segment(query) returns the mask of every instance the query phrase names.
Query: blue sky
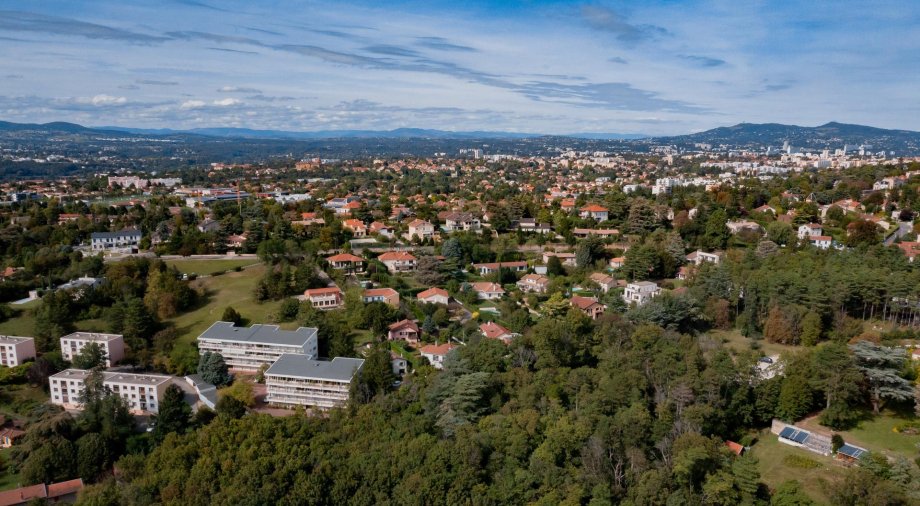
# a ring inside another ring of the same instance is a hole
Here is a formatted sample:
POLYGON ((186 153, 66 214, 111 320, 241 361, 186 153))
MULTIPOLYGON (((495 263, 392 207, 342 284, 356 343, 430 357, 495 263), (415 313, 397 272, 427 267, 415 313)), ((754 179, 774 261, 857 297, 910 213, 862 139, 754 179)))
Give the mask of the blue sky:
POLYGON ((833 120, 891 128, 920 129, 920 1, 649 1, 645 2, 491 1, 309 1, 164 0, 159 2, 6 0, 0 6, 0 119, 21 122, 71 121, 88 125, 187 128, 219 126, 293 130, 424 128, 552 133, 603 132, 662 134, 682 133, 742 122, 776 122, 815 125, 833 120))

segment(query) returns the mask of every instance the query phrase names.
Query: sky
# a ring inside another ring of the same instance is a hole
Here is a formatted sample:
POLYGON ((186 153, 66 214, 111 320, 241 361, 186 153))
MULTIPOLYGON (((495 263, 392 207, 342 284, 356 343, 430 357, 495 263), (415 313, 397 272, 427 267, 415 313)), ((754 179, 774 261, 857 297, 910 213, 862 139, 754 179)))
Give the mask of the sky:
POLYGON ((832 121, 920 131, 920 2, 876 0, 849 1, 665 0, 591 2, 464 0, 393 1, 171 0, 140 2, 124 0, 5 0, 0 3, 0 120, 19 122, 71 121, 85 125, 186 129, 204 127, 232 127, 302 131, 415 127, 458 131, 481 130, 557 134, 596 132, 662 135, 686 133, 745 122, 774 122, 813 126, 832 121))

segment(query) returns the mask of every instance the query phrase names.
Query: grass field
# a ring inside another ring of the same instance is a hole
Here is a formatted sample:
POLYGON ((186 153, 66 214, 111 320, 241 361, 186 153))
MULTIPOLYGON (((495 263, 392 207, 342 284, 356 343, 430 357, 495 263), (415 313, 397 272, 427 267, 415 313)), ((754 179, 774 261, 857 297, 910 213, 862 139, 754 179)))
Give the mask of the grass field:
MULTIPOLYGON (((272 301, 260 303, 253 298, 254 288, 265 272, 265 267, 261 265, 237 272, 229 272, 223 275, 196 280, 190 283, 193 288, 204 291, 205 295, 197 307, 166 321, 175 325, 179 338, 179 343, 190 343, 214 322, 220 319, 224 310, 230 306, 240 313, 243 318, 251 323, 268 323, 270 314, 276 311, 280 305, 280 301, 272 301)), ((285 328, 296 328, 296 322, 281 325, 285 328)))
POLYGON ((766 355, 780 355, 785 352, 798 350, 797 347, 767 342, 768 341, 762 339, 756 340, 745 337, 736 329, 726 331, 718 330, 710 330, 709 334, 715 338, 720 340, 729 348, 739 351, 743 351, 751 349, 751 344, 755 342, 766 355))
POLYGON ((825 489, 825 483, 831 485, 841 479, 844 468, 831 457, 827 457, 802 449, 790 446, 779 442, 776 436, 772 434, 767 429, 758 434, 759 441, 751 447, 751 454, 757 458, 762 481, 768 485, 771 489, 775 489, 784 482, 791 480, 795 480, 802 484, 803 489, 811 498, 824 504, 829 504, 825 489), (790 466, 783 460, 790 456, 807 458, 819 463, 819 467, 808 469, 790 466))
POLYGON ((0 334, 4 335, 23 336, 27 337, 34 336, 34 331, 35 321, 30 310, 19 311, 19 315, 4 322, 0 323, 0 334))
POLYGON ((217 272, 228 272, 233 270, 238 267, 244 267, 259 264, 259 259, 218 259, 214 260, 188 259, 165 260, 166 264, 171 267, 176 267, 180 272, 189 274, 194 273, 200 275, 211 275, 217 272))
MULTIPOLYGON (((897 433, 893 429, 898 425, 916 419, 897 415, 891 412, 885 412, 869 420, 861 421, 853 430, 837 432, 848 442, 863 447, 875 452, 881 452, 889 454, 900 454, 912 460, 918 456, 917 444, 920 444, 920 435, 909 435, 897 433)), ((799 423, 804 427, 829 432, 828 429, 819 425, 817 418, 811 418, 799 423)))
POLYGON ((8 468, 4 469, 0 469, 0 491, 17 488, 19 487, 19 474, 10 474, 11 466, 9 466, 11 449, 0 449, 0 466, 6 463, 8 468))
POLYGON ((0 415, 8 419, 26 420, 30 420, 33 409, 48 401, 49 397, 42 388, 25 384, 17 385, 4 385, 1 393, 0 391, 0 415))

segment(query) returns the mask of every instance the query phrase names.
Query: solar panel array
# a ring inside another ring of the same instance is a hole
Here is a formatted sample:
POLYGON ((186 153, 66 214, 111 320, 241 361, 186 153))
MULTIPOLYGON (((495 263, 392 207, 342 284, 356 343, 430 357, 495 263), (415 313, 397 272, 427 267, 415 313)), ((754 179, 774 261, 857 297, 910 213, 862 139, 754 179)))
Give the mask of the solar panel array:
POLYGON ((861 458, 865 454, 866 454, 868 450, 847 444, 845 444, 838 449, 838 453, 857 459, 861 458))
POLYGON ((788 426, 780 431, 779 437, 792 441, 799 444, 803 444, 807 441, 811 434, 807 431, 799 430, 793 427, 788 427, 788 426))

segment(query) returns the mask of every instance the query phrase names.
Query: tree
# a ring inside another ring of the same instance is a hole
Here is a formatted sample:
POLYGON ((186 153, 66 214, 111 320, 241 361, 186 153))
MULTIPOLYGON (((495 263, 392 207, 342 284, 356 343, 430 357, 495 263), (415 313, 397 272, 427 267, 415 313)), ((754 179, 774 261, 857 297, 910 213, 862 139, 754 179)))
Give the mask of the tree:
POLYGON ((378 344, 371 348, 365 355, 365 361, 357 378, 353 383, 352 389, 353 399, 359 403, 367 403, 376 396, 389 390, 396 378, 392 371, 389 347, 385 344, 378 344))
POLYGON ((240 325, 242 321, 242 316, 233 307, 229 306, 225 308, 221 317, 221 321, 231 322, 235 325, 240 325))
POLYGON ((654 230, 658 224, 658 220, 656 211, 651 202, 643 198, 636 198, 630 206, 629 212, 626 225, 626 230, 630 233, 643 235, 654 230))
POLYGON ((779 247, 775 242, 768 240, 764 240, 759 242, 756 249, 756 253, 758 257, 763 258, 771 256, 775 254, 779 251, 779 247))
POLYGON ((874 222, 866 220, 856 220, 847 225, 847 236, 844 242, 848 247, 856 247, 862 245, 868 245, 877 244, 880 240, 878 227, 874 222))
POLYGON ((235 398, 245 405, 243 406, 250 407, 255 404, 255 397, 252 384, 247 381, 237 380, 230 386, 224 389, 220 393, 224 396, 230 396, 235 398))
POLYGON ((51 291, 42 298, 42 304, 34 310, 35 328, 37 340, 36 346, 39 351, 49 351, 53 349, 57 339, 74 331, 75 327, 74 322, 76 320, 72 295, 64 291, 51 291))
POLYGON ((776 221, 769 224, 766 229, 766 236, 768 240, 779 245, 792 245, 796 239, 796 235, 791 225, 780 221, 776 221))
POLYGON ((543 316, 547 318, 561 318, 567 313, 571 306, 570 302, 564 298, 562 294, 557 292, 550 296, 550 298, 542 303, 539 307, 543 316))
POLYGON ((801 333, 799 339, 800 343, 805 346, 814 346, 820 340, 823 329, 821 316, 814 311, 808 311, 803 318, 801 324, 801 333))
POLYGON ((800 375, 787 376, 783 381, 776 410, 777 417, 788 422, 793 422, 803 417, 810 412, 812 405, 812 391, 807 378, 800 375))
POLYGON ((875 414, 879 414, 881 407, 886 400, 906 401, 913 398, 913 387, 910 381, 900 376, 901 369, 906 360, 906 351, 901 348, 886 347, 866 341, 860 341, 849 347, 855 355, 857 365, 864 375, 868 383, 871 403, 875 414))
POLYGON ((771 499, 771 506, 815 506, 816 504, 803 490, 801 484, 797 481, 791 480, 782 483, 775 491, 771 499))
POLYGON ((238 419, 247 413, 245 403, 232 396, 225 395, 220 397, 215 407, 219 417, 225 417, 233 419, 238 419))
POLYGON ((73 357, 72 364, 74 368, 87 370, 99 367, 104 368, 106 363, 107 357, 105 350, 97 343, 91 342, 86 345, 73 357))
POLYGON ((763 326, 764 338, 770 342, 784 344, 794 344, 797 336, 795 329, 795 323, 791 316, 778 305, 772 305, 763 326))
POLYGON ((462 262, 464 254, 463 249, 458 239, 451 237, 444 242, 441 249, 441 254, 446 258, 455 260, 458 265, 462 262))
POLYGON ((77 440, 76 444, 77 464, 77 471, 80 477, 85 481, 91 483, 96 481, 112 464, 110 453, 107 442, 103 436, 97 433, 88 433, 77 440))
POLYGON ((180 433, 184 432, 188 426, 191 416, 191 408, 185 400, 183 391, 177 385, 170 385, 165 391, 163 397, 160 401, 157 415, 155 417, 153 436, 154 440, 159 443, 165 438, 167 434, 175 432, 180 433))
POLYGON ((204 381, 219 387, 229 384, 232 380, 228 368, 221 354, 209 352, 205 352, 199 360, 197 371, 204 381))
POLYGON ((566 273, 561 261, 555 254, 549 257, 547 264, 547 274, 550 276, 564 276, 566 273))
POLYGON ((728 219, 725 211, 720 208, 712 212, 707 219, 704 230, 703 245, 709 249, 724 249, 731 234, 726 225, 728 219))

